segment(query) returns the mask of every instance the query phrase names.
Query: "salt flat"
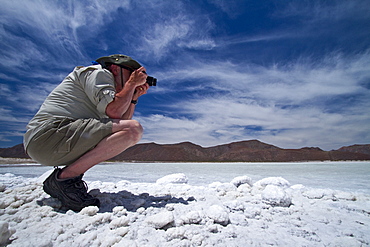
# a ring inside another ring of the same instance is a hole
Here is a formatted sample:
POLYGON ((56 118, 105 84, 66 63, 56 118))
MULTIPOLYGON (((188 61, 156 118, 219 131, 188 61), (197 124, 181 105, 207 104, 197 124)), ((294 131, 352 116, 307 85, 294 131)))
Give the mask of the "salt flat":
MULTIPOLYGON (((50 197, 43 192, 41 184, 51 171, 48 171, 39 178, 26 178, 8 173, 0 175, 0 231, 2 244, 6 243, 10 246, 170 246, 365 246, 370 244, 369 228, 370 222, 370 195, 362 193, 320 188, 307 187, 301 184, 293 184, 281 177, 267 177, 254 181, 251 177, 244 175, 236 177, 227 182, 214 181, 202 186, 188 184, 190 178, 181 172, 158 178, 156 182, 146 183, 128 181, 106 182, 95 180, 87 181, 91 193, 101 200, 102 208, 92 207, 84 208, 81 212, 65 211, 57 200, 50 197)), ((347 182, 343 180, 337 183, 347 182)))

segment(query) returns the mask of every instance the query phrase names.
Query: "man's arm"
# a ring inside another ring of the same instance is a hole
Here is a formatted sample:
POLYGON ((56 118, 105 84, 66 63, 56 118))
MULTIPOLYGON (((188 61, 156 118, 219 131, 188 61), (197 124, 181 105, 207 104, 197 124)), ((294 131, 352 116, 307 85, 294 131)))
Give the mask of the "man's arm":
POLYGON ((131 101, 134 97, 135 93, 135 89, 140 86, 143 87, 143 84, 145 84, 147 75, 141 72, 146 69, 142 67, 133 72, 130 77, 125 84, 123 89, 115 94, 114 100, 107 105, 106 110, 106 115, 113 119, 131 119, 127 117, 132 117, 134 108, 131 103, 131 101))
MULTIPOLYGON (((145 84, 140 86, 135 89, 134 94, 132 99, 133 101, 137 101, 140 96, 146 94, 148 89, 149 89, 149 85, 145 83, 145 84)), ((135 109, 135 104, 131 103, 127 111, 122 115, 121 119, 127 120, 132 119, 135 109)))

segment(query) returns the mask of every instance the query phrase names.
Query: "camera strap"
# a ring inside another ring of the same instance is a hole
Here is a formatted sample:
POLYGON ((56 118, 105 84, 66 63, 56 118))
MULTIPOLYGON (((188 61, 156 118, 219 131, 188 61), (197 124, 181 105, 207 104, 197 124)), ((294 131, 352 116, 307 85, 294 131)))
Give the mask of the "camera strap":
POLYGON ((123 89, 124 85, 123 81, 123 77, 122 74, 123 76, 122 72, 122 68, 120 68, 120 72, 121 82, 122 89, 121 90, 123 89))

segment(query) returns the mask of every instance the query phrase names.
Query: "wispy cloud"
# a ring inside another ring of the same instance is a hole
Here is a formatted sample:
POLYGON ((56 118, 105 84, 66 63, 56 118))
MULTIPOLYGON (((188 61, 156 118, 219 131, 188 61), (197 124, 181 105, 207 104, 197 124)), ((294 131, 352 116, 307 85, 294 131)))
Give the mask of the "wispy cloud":
POLYGON ((156 24, 153 29, 153 31, 146 35, 144 41, 146 47, 150 47, 146 51, 151 51, 155 57, 159 57, 166 56, 169 51, 170 53, 170 48, 174 46, 172 43, 176 43, 180 40, 182 40, 187 36, 188 36, 191 29, 190 27, 192 24, 190 20, 186 20, 175 18, 167 23, 156 24))
POLYGON ((190 63, 184 61, 183 69, 178 68, 159 74, 175 87, 175 90, 179 90, 186 89, 186 80, 197 80, 200 84, 195 86, 201 86, 205 88, 211 88, 225 92, 226 91, 234 98, 237 94, 246 93, 248 97, 256 99, 260 98, 278 103, 289 102, 299 103, 320 97, 330 97, 347 94, 363 92, 363 86, 359 83, 370 77, 370 72, 368 69, 370 66, 370 53, 365 53, 357 56, 346 58, 335 55, 318 60, 306 61, 292 61, 287 64, 276 64, 268 67, 247 63, 232 63, 227 61, 211 61, 193 60, 197 62, 190 63), (177 88, 178 84, 183 84, 183 87, 177 88))
POLYGON ((169 140, 175 141, 187 140, 206 145, 221 143, 252 138, 257 138, 286 147, 314 145, 317 140, 321 143, 321 147, 329 149, 333 144, 339 146, 352 137, 362 135, 363 142, 369 138, 369 131, 370 113, 364 109, 370 109, 370 92, 360 82, 370 77, 369 66, 369 54, 366 53, 360 56, 345 58, 337 55, 325 58, 320 62, 299 62, 283 66, 264 67, 251 64, 235 64, 228 62, 201 62, 193 64, 188 64, 181 70, 177 69, 167 73, 166 80, 171 81, 173 90, 186 90, 186 81, 193 80, 193 97, 188 97, 171 106, 173 111, 184 116, 179 118, 158 115, 147 117, 140 117, 149 133, 144 140, 169 140), (357 95, 358 99, 351 106, 344 99, 349 95, 357 95), (333 97, 337 97, 335 101, 336 107, 331 106, 333 97), (181 134, 174 134, 177 129, 181 129, 181 134), (256 130, 247 126, 258 126, 256 130), (340 135, 336 133, 347 132, 340 135), (213 92, 207 95, 207 91, 213 92))
POLYGON ((323 1, 292 1, 287 4, 284 8, 279 8, 275 11, 274 15, 278 17, 302 17, 306 20, 313 23, 324 21, 330 21, 362 19, 366 19, 370 18, 370 6, 366 0, 354 0, 352 1, 329 1, 331 2, 323 1))
POLYGON ((204 13, 199 6, 191 4, 185 1, 177 1, 173 2, 163 1, 145 1, 145 3, 138 1, 132 1, 129 9, 118 10, 116 21, 123 27, 117 31, 115 37, 119 41, 123 41, 124 46, 118 47, 123 50, 127 50, 139 60, 160 63, 164 60, 174 60, 178 55, 183 54, 184 50, 207 50, 211 49, 216 45, 211 34, 217 27, 208 13, 204 13))
POLYGON ((178 15, 171 15, 164 21, 151 25, 151 28, 147 28, 142 40, 142 45, 138 50, 142 52, 145 57, 150 57, 155 60, 160 60, 163 58, 167 58, 179 53, 179 49, 181 50, 184 48, 198 50, 209 50, 216 46, 212 37, 208 34, 212 27, 212 23, 204 16, 179 13, 178 15))
POLYGON ((108 22, 112 20, 112 13, 116 12, 120 8, 129 8, 129 1, 89 1, 88 3, 77 1, 65 1, 61 2, 49 1, 39 1, 35 0, 27 1, 16 1, 2 1, 1 18, 2 28, 0 28, 0 35, 2 39, 2 48, 1 56, 7 60, 2 59, 2 65, 9 68, 46 63, 51 66, 61 65, 62 64, 66 65, 86 58, 86 52, 83 45, 83 42, 96 35, 100 28, 108 22))

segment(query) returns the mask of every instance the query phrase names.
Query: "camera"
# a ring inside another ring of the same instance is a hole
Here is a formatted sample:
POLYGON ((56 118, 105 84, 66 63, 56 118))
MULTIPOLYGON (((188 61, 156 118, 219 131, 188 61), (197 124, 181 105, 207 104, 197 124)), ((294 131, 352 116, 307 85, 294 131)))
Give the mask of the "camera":
MULTIPOLYGON (((146 83, 150 86, 156 86, 157 83, 157 79, 153 77, 149 76, 147 76, 146 83)), ((146 71, 141 71, 146 74, 147 74, 146 71)))
POLYGON ((146 83, 150 86, 156 86, 157 82, 157 79, 153 77, 149 76, 147 76, 146 83))

